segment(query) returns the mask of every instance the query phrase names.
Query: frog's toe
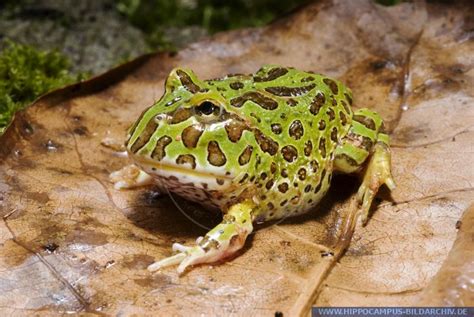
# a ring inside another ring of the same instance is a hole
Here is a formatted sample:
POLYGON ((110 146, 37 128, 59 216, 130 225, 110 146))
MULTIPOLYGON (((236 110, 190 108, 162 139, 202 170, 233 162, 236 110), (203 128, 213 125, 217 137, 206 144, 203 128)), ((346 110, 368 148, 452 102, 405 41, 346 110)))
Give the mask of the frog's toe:
POLYGON ((231 206, 224 217, 222 222, 212 229, 203 237, 198 237, 196 241, 197 245, 190 247, 177 243, 173 243, 173 251, 179 253, 148 266, 148 270, 155 271, 164 267, 172 265, 179 264, 177 271, 180 274, 184 272, 187 267, 198 264, 209 263, 213 263, 224 259, 234 254, 243 247, 246 239, 253 229, 251 213, 254 207, 253 202, 247 201, 231 206))
POLYGON ((396 186, 391 174, 391 161, 390 150, 386 144, 380 142, 376 144, 375 149, 364 175, 363 181, 358 191, 357 197, 360 204, 361 204, 362 218, 362 222, 365 226, 367 222, 369 211, 373 200, 380 186, 384 184, 391 190, 395 189, 396 186))
POLYGON ((190 247, 183 245, 179 243, 174 243, 172 247, 172 250, 176 252, 176 251, 181 252, 185 252, 192 248, 193 247, 190 247))
POLYGON ((160 269, 168 266, 172 266, 180 263, 185 259, 187 255, 184 253, 179 253, 177 254, 172 256, 161 260, 150 265, 149 265, 147 269, 152 272, 154 272, 160 270, 160 269))
POLYGON ((384 183, 391 191, 395 189, 396 187, 395 181, 393 179, 391 175, 388 175, 388 177, 384 179, 384 183))
POLYGON ((175 243, 173 246, 173 251, 178 251, 179 253, 154 263, 147 267, 149 271, 153 272, 165 267, 179 264, 177 270, 179 274, 182 274, 186 269, 188 267, 195 264, 214 262, 220 257, 216 254, 215 250, 205 251, 202 247, 198 246, 190 247, 175 243))
POLYGON ((153 178, 149 175, 140 169, 135 165, 132 164, 124 167, 120 170, 113 172, 109 175, 109 179, 114 185, 114 189, 124 189, 142 186, 148 185, 153 182, 153 178))
POLYGON ((357 196, 358 201, 361 206, 360 208, 362 213, 361 218, 362 223, 364 226, 367 222, 370 209, 372 201, 375 196, 376 192, 376 190, 374 190, 364 184, 363 183, 359 189, 357 196))

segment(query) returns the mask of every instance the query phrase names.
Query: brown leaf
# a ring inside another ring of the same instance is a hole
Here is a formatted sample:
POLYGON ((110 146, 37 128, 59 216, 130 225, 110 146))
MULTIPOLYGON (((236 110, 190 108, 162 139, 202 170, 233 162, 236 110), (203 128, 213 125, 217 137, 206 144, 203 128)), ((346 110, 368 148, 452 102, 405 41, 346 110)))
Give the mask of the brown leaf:
POLYGON ((0 211, 4 218, 0 225, 0 275, 2 291, 0 302, 2 313, 35 313, 47 315, 53 312, 84 311, 108 314, 173 315, 273 315, 277 310, 289 315, 303 314, 312 305, 415 305, 421 291, 436 273, 447 255, 456 236, 456 222, 472 200, 474 174, 472 148, 474 128, 472 3, 458 1, 456 5, 408 3, 383 8, 368 1, 322 1, 312 4, 265 28, 224 33, 193 45, 175 55, 162 54, 148 55, 89 81, 56 91, 42 98, 27 110, 19 114, 0 142, 0 211), (260 226, 239 256, 221 265, 197 267, 180 278, 173 267, 152 275, 145 268, 154 261, 170 255, 173 241, 189 243, 206 231, 190 221, 188 217, 210 226, 218 222, 218 217, 195 205, 157 193, 154 188, 116 191, 108 181, 108 174, 128 163, 114 149, 112 140, 123 141, 126 129, 140 113, 163 93, 164 78, 174 66, 190 67, 202 78, 216 78, 228 73, 251 73, 267 62, 325 73, 341 80, 353 89, 355 107, 368 107, 380 112, 389 124, 393 140, 393 170, 398 186, 391 196, 384 190, 379 195, 380 201, 366 227, 354 226, 355 206, 353 197, 358 181, 347 176, 335 177, 329 195, 313 213, 279 223, 260 226))

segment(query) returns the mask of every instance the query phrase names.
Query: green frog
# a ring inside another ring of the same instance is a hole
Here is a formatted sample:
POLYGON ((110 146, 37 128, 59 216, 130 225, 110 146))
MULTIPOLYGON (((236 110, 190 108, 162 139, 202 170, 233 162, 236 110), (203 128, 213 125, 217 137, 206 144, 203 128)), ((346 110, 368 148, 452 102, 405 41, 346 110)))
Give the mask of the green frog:
POLYGON ((323 75, 275 65, 265 65, 254 74, 232 74, 219 79, 201 80, 189 69, 177 68, 172 71, 165 82, 165 92, 161 99, 144 111, 129 130, 126 145, 129 156, 135 163, 110 175, 117 188, 127 188, 154 183, 166 190, 210 208, 220 209, 224 220, 203 237, 199 237, 193 247, 174 243, 173 250, 178 253, 148 266, 151 272, 176 263, 180 274, 189 266, 204 263, 211 263, 225 259, 242 248, 255 223, 304 214, 313 209, 329 189, 333 173, 363 173, 363 180, 357 195, 360 206, 363 225, 367 220, 370 206, 380 186, 384 184, 391 190, 396 187, 391 175, 391 158, 388 135, 380 115, 368 109, 352 110, 352 94, 349 88, 338 81, 323 75))

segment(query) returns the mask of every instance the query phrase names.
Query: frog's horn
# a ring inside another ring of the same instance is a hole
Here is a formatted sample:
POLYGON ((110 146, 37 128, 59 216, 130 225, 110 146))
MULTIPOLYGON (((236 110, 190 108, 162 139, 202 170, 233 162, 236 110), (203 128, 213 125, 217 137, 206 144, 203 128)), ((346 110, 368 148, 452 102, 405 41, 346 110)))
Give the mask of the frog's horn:
POLYGON ((196 75, 192 70, 188 69, 178 68, 174 68, 171 72, 168 77, 165 84, 165 88, 167 92, 173 92, 176 88, 181 86, 193 93, 198 93, 201 89, 200 82, 196 75))

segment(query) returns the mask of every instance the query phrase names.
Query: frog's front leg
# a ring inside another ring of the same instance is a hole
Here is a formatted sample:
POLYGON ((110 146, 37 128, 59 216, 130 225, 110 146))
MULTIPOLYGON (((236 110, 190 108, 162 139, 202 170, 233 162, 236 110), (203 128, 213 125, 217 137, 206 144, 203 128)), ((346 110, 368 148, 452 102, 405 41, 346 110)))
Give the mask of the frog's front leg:
POLYGON ((334 166, 335 170, 347 173, 359 172, 365 166, 363 170, 363 180, 357 194, 358 201, 361 205, 362 213, 362 222, 365 226, 370 208, 373 200, 380 186, 384 183, 391 191, 396 187, 391 174, 391 155, 389 145, 389 137, 384 130, 382 118, 376 113, 368 109, 360 109, 354 113, 352 120, 352 124, 348 134, 342 141, 335 151, 334 166))
POLYGON ((131 164, 126 166, 119 170, 111 173, 109 176, 110 181, 114 184, 115 189, 122 189, 131 188, 149 185, 153 183, 153 177, 143 171, 135 165, 131 164))
POLYGON ((250 201, 246 201, 232 206, 224 216, 223 221, 205 235, 204 238, 198 238, 196 246, 188 247, 177 243, 173 244, 173 250, 180 252, 177 254, 154 263, 149 266, 147 270, 154 271, 167 266, 179 264, 177 271, 182 274, 188 266, 203 263, 212 263, 230 256, 243 247, 246 239, 253 229, 251 212, 254 208, 254 203, 250 201))

